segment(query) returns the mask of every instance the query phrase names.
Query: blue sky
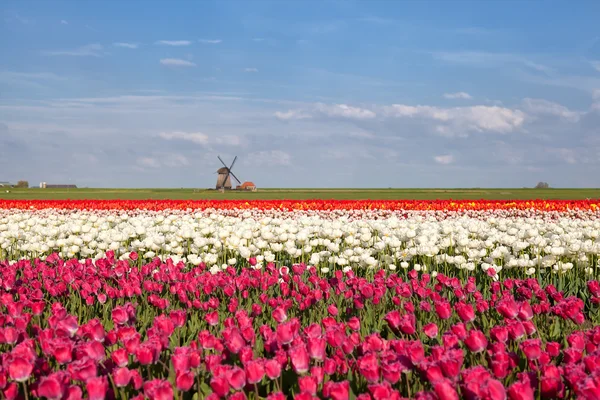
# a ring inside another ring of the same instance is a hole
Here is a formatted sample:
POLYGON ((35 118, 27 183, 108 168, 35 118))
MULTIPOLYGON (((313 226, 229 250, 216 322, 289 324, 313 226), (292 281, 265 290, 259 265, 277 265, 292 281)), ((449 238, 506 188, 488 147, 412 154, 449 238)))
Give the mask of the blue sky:
POLYGON ((600 187, 600 29, 597 21, 600 5, 597 1, 456 2, 362 1, 75 1, 4 1, 0 5, 0 168, 0 180, 77 184, 92 187, 210 187, 216 182, 217 154, 227 160, 240 156, 234 172, 241 180, 253 180, 259 187, 524 187, 544 180, 557 187, 600 187))

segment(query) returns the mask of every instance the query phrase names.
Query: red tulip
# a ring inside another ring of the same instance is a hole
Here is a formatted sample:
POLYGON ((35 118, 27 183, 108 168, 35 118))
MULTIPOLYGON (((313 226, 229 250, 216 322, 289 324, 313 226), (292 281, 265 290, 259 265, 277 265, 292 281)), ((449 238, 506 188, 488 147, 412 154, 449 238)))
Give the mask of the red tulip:
POLYGON ((85 382, 89 379, 97 376, 97 367, 95 363, 91 359, 86 357, 68 364, 67 369, 70 374, 72 379, 81 381, 85 382))
POLYGON ((348 321, 347 323, 348 327, 354 331, 359 331, 360 327, 360 320, 356 317, 351 317, 348 321))
POLYGON ((299 388, 301 393, 308 393, 314 396, 315 395, 317 394, 317 381, 315 377, 311 376, 303 376, 298 378, 298 382, 299 388))
POLYGON ((117 325, 124 325, 128 323, 129 319, 128 313, 127 312, 124 307, 114 307, 112 311, 112 318, 113 322, 117 325))
POLYGON ((104 400, 108 389, 108 382, 107 377, 104 376, 100 377, 93 377, 89 378, 86 382, 86 388, 90 400, 104 400))
POLYGON ((542 350, 540 345, 542 344, 540 339, 528 339, 521 343, 521 348, 528 360, 536 360, 540 358, 542 350))
POLYGON ((513 340, 517 340, 521 338, 525 335, 525 329, 522 323, 518 321, 514 321, 509 324, 507 328, 508 328, 509 337, 513 340))
POLYGON ((333 304, 332 304, 327 307, 327 309, 328 313, 332 316, 337 316, 338 314, 338 308, 333 304))
POLYGON ((215 326, 219 324, 219 315, 217 311, 215 311, 205 315, 205 319, 210 326, 215 326))
POLYGON ((270 359, 265 362, 265 371, 268 378, 272 380, 275 379, 279 378, 281 374, 281 365, 277 360, 273 359, 270 359))
POLYGON ((145 382, 143 386, 144 390, 144 394, 151 400, 173 400, 174 396, 172 386, 168 381, 159 379, 153 379, 155 380, 145 382))
POLYGON ((401 364, 396 362, 394 363, 389 363, 385 362, 387 363, 382 363, 381 367, 381 371, 383 379, 391 384, 396 384, 400 380, 402 371, 404 369, 401 364))
POLYGON ((581 351, 585 350, 585 344, 586 342, 585 337, 582 332, 574 332, 567 337, 567 343, 568 341, 570 347, 577 350, 581 351))
POLYGON ((438 333, 438 328, 436 324, 434 323, 429 323, 423 327, 423 331, 427 337, 432 338, 433 338, 437 337, 438 333))
POLYGON ((33 370, 33 364, 21 357, 17 357, 11 361, 8 367, 9 375, 12 380, 19 382, 24 382, 30 377, 33 370))
POLYGON ((277 339, 280 343, 284 344, 288 344, 292 342, 297 335, 299 330, 299 323, 297 319, 294 319, 287 322, 278 325, 276 329, 277 339))
POLYGON ((565 350, 564 349, 563 355, 564 353, 564 363, 569 364, 574 364, 579 362, 582 358, 582 351, 573 348, 569 348, 565 350))
POLYGON ((464 359, 462 350, 456 349, 447 352, 446 357, 442 358, 439 363, 445 376, 454 380, 460 373, 464 359))
POLYGON ((155 358, 156 353, 153 347, 148 344, 144 344, 139 346, 135 352, 136 358, 141 365, 150 365, 156 363, 156 356, 155 358))
POLYGON ((54 376, 49 376, 41 379, 37 389, 37 395, 40 397, 44 397, 51 400, 60 399, 63 397, 65 390, 65 386, 58 377, 54 376))
POLYGON ((235 392, 228 397, 228 400, 247 400, 247 397, 245 393, 243 392, 235 392))
POLYGON ((322 338, 315 338, 313 339, 307 339, 308 351, 310 358, 320 361, 322 361, 325 359, 327 342, 322 338))
POLYGON ((470 330, 468 335, 464 342, 470 351, 475 353, 483 351, 487 346, 487 340, 485 336, 482 331, 476 330, 470 330))
POLYGON ((436 394, 439 400, 458 400, 459 398, 458 394, 456 390, 452 384, 448 379, 443 379, 433 383, 433 387, 436 394))
POLYGON ((306 347, 302 345, 298 345, 288 350, 291 361, 293 367, 296 372, 302 374, 308 372, 309 368, 309 355, 306 347))
POLYGON ((395 310, 390 312, 383 318, 386 322, 394 332, 398 332, 401 324, 402 317, 399 311, 395 310))
POLYGON ((444 320, 450 318, 452 314, 452 308, 449 302, 444 301, 442 302, 437 302, 434 304, 436 313, 438 317, 444 320))
POLYGON ((194 384, 195 380, 195 377, 193 373, 188 371, 189 372, 181 372, 177 373, 175 382, 178 390, 185 392, 190 390, 194 384))
POLYGON ((264 365, 262 360, 254 360, 247 363, 245 367, 245 373, 249 384, 254 384, 260 382, 265 375, 265 370, 264 365))
POLYGON ((475 320, 475 313, 472 306, 469 304, 467 304, 462 301, 461 301, 455 305, 455 308, 458 315, 461 320, 465 323, 471 322, 475 320))
POLYGON ((402 333, 409 335, 416 333, 416 317, 412 314, 405 314, 401 319, 399 327, 402 333))
POLYGON ((380 372, 379 361, 373 352, 366 355, 358 359, 358 368, 361 374, 368 382, 373 383, 378 381, 380 377, 380 372))
POLYGON ((521 302, 518 314, 518 318, 522 321, 528 321, 532 319, 533 317, 533 311, 530 304, 528 302, 524 301, 522 302, 521 302))
POLYGON ((128 385, 131 379, 131 373, 129 369, 125 367, 122 367, 115 369, 112 374, 112 377, 114 382, 117 387, 124 387, 128 385))
POLYGON ((131 383, 133 384, 133 388, 137 390, 139 390, 143 385, 143 381, 141 376, 138 370, 130 370, 131 378, 131 383))
POLYGON ((511 367, 511 359, 508 353, 504 352, 492 352, 490 356, 490 368, 495 377, 499 379, 504 379, 510 373, 511 367))
POLYGON ((178 328, 182 327, 185 325, 187 316, 186 311, 182 310, 172 310, 169 315, 170 318, 174 326, 178 328))
POLYGON ((73 358, 72 352, 73 350, 72 343, 67 340, 62 343, 55 346, 53 350, 53 356, 59 364, 67 364, 71 362, 73 358))
POLYGON ((453 333, 461 340, 465 340, 467 336, 467 330, 466 326, 462 323, 457 323, 459 324, 456 324, 451 327, 452 333, 453 333))
POLYGON ((507 328, 503 326, 495 326, 490 329, 490 337, 494 340, 498 342, 504 343, 508 341, 509 336, 509 332, 507 328))
POLYGON ((507 393, 510 400, 531 400, 535 399, 534 392, 529 382, 517 381, 509 387, 507 393))
POLYGON ((230 327, 225 329, 222 333, 226 347, 234 354, 237 354, 244 347, 246 343, 239 329, 234 327, 230 327))
POLYGON ((287 314, 284 308, 282 307, 278 307, 273 310, 272 315, 273 319, 279 323, 284 323, 287 319, 287 314))
POLYGON ((522 324, 525 330, 526 334, 530 336, 534 334, 537 330, 537 329, 533 323, 532 321, 523 321, 522 324))
POLYGON ((508 298, 502 300, 498 302, 496 306, 496 310, 503 316, 508 319, 512 319, 516 318, 519 312, 519 306, 514 299, 508 298))
MULTIPOLYGON (((246 373, 241 368, 237 367, 233 367, 232 369, 227 372, 227 380, 230 386, 235 390, 241 390, 246 384, 246 373)), ((245 367, 249 369, 249 366, 245 367)))

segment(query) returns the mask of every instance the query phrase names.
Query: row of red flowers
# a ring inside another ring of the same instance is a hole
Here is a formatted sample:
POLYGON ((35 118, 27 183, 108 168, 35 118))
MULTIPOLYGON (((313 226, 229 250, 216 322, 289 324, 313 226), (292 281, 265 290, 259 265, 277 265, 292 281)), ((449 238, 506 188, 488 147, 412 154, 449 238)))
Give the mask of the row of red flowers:
POLYGON ((190 270, 183 265, 156 260, 139 268, 126 261, 117 261, 109 251, 106 258, 96 261, 63 260, 54 255, 44 261, 0 262, 0 390, 6 399, 30 396, 51 399, 127 399, 219 398, 280 400, 288 398, 345 400, 352 398, 381 400, 413 397, 417 399, 469 399, 600 398, 600 284, 592 279, 577 290, 581 297, 567 296, 552 285, 543 287, 534 279, 500 281, 470 277, 465 281, 440 275, 377 272, 368 279, 337 271, 333 277, 320 277, 316 269, 300 265, 278 269, 272 263, 262 270, 229 268, 213 276, 203 264, 190 270))
POLYGON ((142 209, 147 210, 226 209, 300 210, 367 210, 371 209, 392 210, 433 210, 437 211, 525 210, 554 211, 585 210, 600 211, 600 199, 574 200, 535 200, 530 200, 0 200, 0 209, 44 209, 48 208, 86 210, 129 210, 142 209))

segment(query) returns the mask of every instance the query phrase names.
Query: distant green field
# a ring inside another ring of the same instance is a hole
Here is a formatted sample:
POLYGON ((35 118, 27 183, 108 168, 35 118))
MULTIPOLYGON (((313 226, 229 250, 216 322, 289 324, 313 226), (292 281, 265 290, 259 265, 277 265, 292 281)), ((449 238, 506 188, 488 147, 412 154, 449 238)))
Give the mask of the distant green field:
POLYGON ((43 200, 52 199, 183 199, 238 199, 242 200, 255 199, 387 199, 395 200, 406 199, 422 200, 445 199, 572 199, 600 198, 600 189, 260 189, 256 192, 230 191, 223 193, 214 190, 196 189, 45 189, 34 188, 26 189, 10 189, 0 188, 0 199, 39 199, 43 200))

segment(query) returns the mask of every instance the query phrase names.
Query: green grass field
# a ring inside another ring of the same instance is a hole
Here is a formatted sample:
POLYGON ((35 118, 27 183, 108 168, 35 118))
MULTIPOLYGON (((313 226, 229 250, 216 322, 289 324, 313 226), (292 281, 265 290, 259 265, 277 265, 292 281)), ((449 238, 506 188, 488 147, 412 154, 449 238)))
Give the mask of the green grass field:
POLYGON ((256 192, 231 191, 223 193, 214 190, 194 189, 57 189, 41 189, 37 188, 23 189, 9 189, 1 188, 0 193, 0 199, 103 199, 238 199, 243 200, 254 199, 399 199, 431 200, 437 199, 573 199, 600 198, 600 189, 260 189, 256 192))

